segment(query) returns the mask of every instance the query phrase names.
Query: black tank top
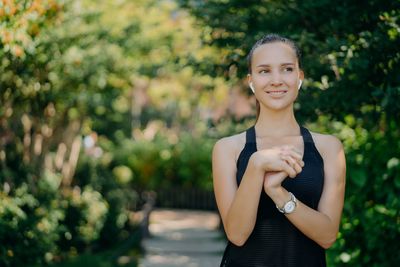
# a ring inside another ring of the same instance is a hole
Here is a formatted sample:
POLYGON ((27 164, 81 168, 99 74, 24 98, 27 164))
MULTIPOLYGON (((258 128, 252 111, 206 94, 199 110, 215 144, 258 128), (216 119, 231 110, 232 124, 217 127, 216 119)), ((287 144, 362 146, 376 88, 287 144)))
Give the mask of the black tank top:
MULTIPOLYGON (((300 231, 281 213, 277 210, 276 206, 270 197, 262 189, 255 226, 250 236, 243 246, 237 246, 228 241, 220 267, 322 267, 326 266, 325 255, 325 250, 315 242, 307 237, 300 231)), ((316 210, 321 196, 324 182, 324 171, 323 160, 316 148, 310 133, 306 128, 300 127, 302 137, 304 144, 304 152, 303 161, 306 163, 301 172, 294 179, 286 178, 282 184, 283 187, 294 194, 296 198, 309 207, 316 210)), ((239 187, 243 175, 246 169, 250 156, 257 151, 255 128, 253 126, 246 131, 246 143, 238 158, 236 179, 239 187)))

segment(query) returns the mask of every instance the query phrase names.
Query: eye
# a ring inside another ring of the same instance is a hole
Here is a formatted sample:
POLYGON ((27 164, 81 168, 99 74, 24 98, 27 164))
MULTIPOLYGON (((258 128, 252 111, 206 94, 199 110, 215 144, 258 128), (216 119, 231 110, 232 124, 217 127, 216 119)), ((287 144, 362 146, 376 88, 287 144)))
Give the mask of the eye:
POLYGON ((263 69, 259 71, 259 74, 263 74, 271 72, 270 71, 266 69, 263 69))
POLYGON ((286 72, 291 72, 295 69, 292 67, 285 67, 284 70, 286 72))

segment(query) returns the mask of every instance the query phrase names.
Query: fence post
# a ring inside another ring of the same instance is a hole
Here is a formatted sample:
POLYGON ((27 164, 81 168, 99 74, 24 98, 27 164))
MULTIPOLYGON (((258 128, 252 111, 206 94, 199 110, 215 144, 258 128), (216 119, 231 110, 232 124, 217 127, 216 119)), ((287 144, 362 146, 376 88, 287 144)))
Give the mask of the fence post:
POLYGON ((156 200, 156 198, 157 194, 153 191, 146 191, 142 193, 142 198, 145 202, 145 203, 142 208, 143 216, 142 220, 140 224, 140 229, 142 237, 143 238, 151 237, 150 236, 149 226, 150 222, 150 215, 152 210, 153 210, 156 200))

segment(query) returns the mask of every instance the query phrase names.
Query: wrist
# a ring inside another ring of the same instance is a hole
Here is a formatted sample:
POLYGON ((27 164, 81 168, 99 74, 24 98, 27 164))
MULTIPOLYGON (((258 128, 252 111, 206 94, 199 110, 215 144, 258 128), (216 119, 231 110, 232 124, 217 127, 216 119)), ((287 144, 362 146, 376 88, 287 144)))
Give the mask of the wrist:
POLYGON ((261 157, 259 152, 257 151, 251 155, 249 159, 249 165, 250 163, 253 167, 254 168, 263 172, 267 171, 266 167, 267 169, 268 161, 267 163, 265 157, 261 157))
POLYGON ((290 199, 282 206, 280 206, 276 205, 276 207, 281 213, 285 214, 289 214, 295 211, 295 210, 297 206, 297 200, 295 196, 290 192, 289 191, 290 199))
POLYGON ((290 195, 288 191, 284 188, 281 186, 277 186, 279 187, 270 187, 266 192, 267 194, 273 201, 278 207, 281 207, 290 199, 290 195))

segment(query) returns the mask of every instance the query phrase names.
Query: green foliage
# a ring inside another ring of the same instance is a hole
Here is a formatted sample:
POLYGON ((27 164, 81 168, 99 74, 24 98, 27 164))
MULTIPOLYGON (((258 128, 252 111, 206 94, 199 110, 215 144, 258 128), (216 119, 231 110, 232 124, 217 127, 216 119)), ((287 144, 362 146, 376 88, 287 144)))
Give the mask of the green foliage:
POLYGON ((311 1, 219 1, 178 0, 94 1, 31 0, 33 1, 0 1, 0 181, 3 187, 0 192, 0 265, 19 266, 36 263, 40 265, 96 248, 102 250, 127 237, 132 230, 132 214, 138 207, 137 189, 160 189, 174 186, 212 188, 211 173, 211 151, 214 141, 221 136, 241 131, 254 121, 233 115, 229 99, 242 96, 242 101, 249 101, 241 92, 246 74, 245 56, 256 39, 267 32, 277 32, 296 39, 302 48, 306 79, 296 107, 297 115, 301 122, 317 121, 310 127, 318 131, 335 133, 345 144, 348 166, 347 192, 342 227, 338 241, 329 252, 329 261, 336 266, 394 266, 399 260, 396 249, 400 223, 398 195, 400 191, 399 152, 400 76, 396 74, 400 66, 399 1, 311 1))
MULTIPOLYGON (((130 232, 135 230, 136 228, 132 221, 131 216, 139 207, 137 207, 138 197, 134 187, 124 181, 122 182, 114 173, 115 169, 121 167, 121 164, 114 169, 111 165, 111 156, 114 151, 110 151, 106 148, 103 155, 97 158, 86 154, 82 155, 75 174, 76 184, 76 188, 89 188, 91 193, 100 197, 97 192, 101 193, 102 200, 106 206, 100 205, 93 197, 89 204, 70 207, 69 211, 71 211, 70 215, 69 228, 74 228, 71 230, 79 236, 79 227, 76 228, 76 222, 77 215, 81 218, 87 218, 92 215, 86 210, 98 205, 98 210, 106 208, 107 212, 100 219, 101 227, 97 228, 95 241, 95 246, 107 248, 115 245, 116 240, 123 240, 127 238, 130 232)), ((83 240, 78 241, 63 239, 59 246, 71 249, 75 248, 77 244, 81 247, 88 243, 83 240)), ((94 234, 91 230, 90 234, 94 234)))
POLYGON ((2 1, 0 7, 0 180, 7 198, 5 206, 14 207, 12 203, 20 203, 15 191, 27 186, 27 195, 36 200, 35 208, 44 209, 52 219, 47 235, 34 237, 34 245, 27 247, 25 243, 33 244, 25 234, 20 234, 18 243, 12 242, 9 235, 14 232, 35 231, 38 218, 30 221, 32 211, 14 208, 14 213, 1 213, 0 218, 10 231, 0 232, 0 243, 5 244, 0 261, 13 266, 35 263, 42 264, 60 260, 87 251, 105 249, 128 237, 134 229, 133 214, 138 208, 137 188, 146 189, 176 185, 211 187, 209 159, 211 143, 204 144, 199 137, 193 144, 189 134, 179 134, 180 130, 197 131, 197 124, 193 122, 193 118, 210 119, 209 106, 217 107, 227 99, 228 86, 222 78, 215 79, 206 73, 223 51, 204 46, 193 18, 171 1, 66 1, 49 0, 45 1, 2 1), (158 134, 156 138, 143 138, 152 127, 154 120, 164 120, 169 135, 158 134), (173 136, 182 137, 183 142, 178 145, 173 136), (13 220, 24 223, 14 224, 7 225, 13 220), (201 152, 192 158, 188 157, 197 151, 201 152), (198 148, 190 148, 194 143, 198 148))
MULTIPOLYGON (((146 139, 132 140, 124 139, 114 147, 110 151, 114 156, 109 166, 115 166, 114 170, 123 166, 124 171, 128 173, 133 172, 133 179, 129 183, 139 188, 156 190, 178 186, 187 188, 196 187, 212 190, 211 167, 211 160, 210 156, 214 140, 209 138, 207 139, 202 136, 194 136, 190 133, 182 132, 178 135, 172 130, 169 131, 163 126, 154 137, 146 139)), ((120 180, 116 176, 114 179, 120 180)))
POLYGON ((188 8, 202 23, 205 41, 214 46, 231 48, 229 54, 224 58, 225 71, 230 65, 238 66, 239 76, 244 78, 247 73, 246 61, 244 57, 258 38, 267 33, 276 32, 294 39, 303 50, 303 62, 306 78, 300 98, 300 108, 297 114, 302 120, 310 119, 315 120, 318 115, 328 113, 341 120, 349 113, 362 117, 374 124, 375 120, 365 118, 376 117, 381 110, 393 115, 399 113, 399 76, 396 72, 400 63, 398 48, 400 44, 399 27, 399 5, 398 1, 348 1, 340 3, 332 1, 274 1, 201 1, 179 0, 182 5, 188 8), (370 110, 362 109, 361 106, 370 106, 370 110), (384 109, 376 111, 376 105, 384 109))
POLYGON ((99 193, 87 186, 81 193, 78 186, 67 195, 59 195, 57 186, 53 186, 61 178, 49 175, 40 180, 40 184, 36 192, 30 192, 27 184, 23 184, 12 193, 1 193, 0 220, 1 229, 0 238, 3 245, 0 256, 0 263, 4 266, 25 266, 29 264, 41 264, 45 262, 52 262, 63 251, 74 254, 98 240, 105 221, 108 210, 108 205, 99 193))
POLYGON ((368 131, 359 125, 353 116, 348 115, 345 123, 333 122, 328 116, 321 116, 318 122, 309 126, 317 131, 333 133, 343 141, 347 160, 347 174, 346 197, 342 221, 342 225, 336 244, 328 251, 329 259, 334 266, 393 266, 399 259, 396 245, 400 232, 400 203, 397 199, 400 188, 398 181, 400 168, 398 150, 388 150, 387 147, 399 146, 399 134, 392 130, 383 140, 384 133, 368 131), (388 255, 392 255, 389 259, 388 255))
POLYGON ((108 211, 107 203, 103 198, 99 192, 95 191, 90 187, 85 187, 81 193, 80 187, 75 187, 62 203, 66 213, 63 221, 64 235, 59 245, 63 248, 65 247, 69 249, 81 249, 95 240, 99 239, 101 228, 102 230, 105 218, 108 211))
MULTIPOLYGON (((104 267, 113 267, 118 266, 133 267, 137 267, 138 255, 134 255, 128 258, 127 256, 118 264, 113 261, 111 253, 99 253, 95 255, 87 253, 85 253, 77 257, 70 260, 55 264, 49 265, 52 267, 85 267, 89 266, 104 267)), ((33 266, 36 267, 41 267, 39 266, 33 266)))
POLYGON ((245 77, 247 65, 244 56, 258 38, 267 33, 276 32, 294 39, 303 50, 303 65, 306 77, 298 102, 295 106, 298 119, 303 123, 314 121, 311 127, 317 131, 336 134, 345 144, 347 163, 347 178, 346 197, 341 231, 338 240, 329 252, 329 259, 332 266, 395 266, 398 262, 398 239, 400 235, 399 193, 400 123, 398 118, 400 113, 400 80, 397 71, 400 67, 400 28, 399 24, 400 14, 399 1, 314 1, 310 0, 300 1, 203 1, 179 0, 180 3, 199 19, 203 26, 203 39, 211 45, 219 47, 230 47, 231 53, 221 61, 224 66, 238 66, 238 77, 245 77))
MULTIPOLYGON (((115 233, 113 242, 126 238, 127 234, 122 231, 132 230, 132 222, 129 218, 135 198, 123 198, 126 192, 120 196, 118 192, 129 190, 129 195, 135 195, 134 190, 115 183, 107 189, 104 184, 85 183, 85 179, 75 173, 80 157, 82 127, 88 124, 91 108, 98 107, 97 95, 101 93, 110 98, 119 95, 121 90, 128 87, 130 77, 120 47, 101 39, 105 32, 102 26, 91 22, 96 13, 91 10, 82 9, 76 2, 50 1, 3 1, 0 5, 0 103, 0 181, 4 187, 1 193, 2 202, 0 242, 2 246, 0 257, 0 266, 23 266, 36 263, 41 265, 89 250, 99 244, 107 247, 111 242, 103 242, 106 230, 115 233)), ((92 167, 97 170, 93 176, 98 177, 100 167, 93 163, 92 167)))
POLYGON ((24 184, 15 190, 13 195, 2 193, 0 195, 0 237, 2 245, 0 256, 0 264, 3 266, 26 266, 26 264, 39 263, 45 260, 51 260, 53 256, 57 251, 56 243, 59 237, 59 226, 60 222, 64 217, 64 212, 59 202, 55 200, 45 203, 41 203, 38 198, 28 191, 28 186, 24 184))

